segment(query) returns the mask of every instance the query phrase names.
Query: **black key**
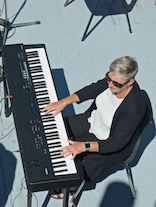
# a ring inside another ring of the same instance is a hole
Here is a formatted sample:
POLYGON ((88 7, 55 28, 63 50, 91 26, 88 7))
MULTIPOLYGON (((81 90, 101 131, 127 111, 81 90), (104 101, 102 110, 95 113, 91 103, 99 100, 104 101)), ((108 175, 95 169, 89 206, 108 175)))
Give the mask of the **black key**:
POLYGON ((44 97, 40 97, 36 98, 38 99, 38 101, 50 100, 48 96, 44 97))
POLYGON ((36 85, 35 84, 34 89, 47 88, 46 84, 42 84, 40 85, 36 85))
POLYGON ((57 145, 56 145, 49 146, 49 148, 53 149, 54 148, 63 147, 59 144, 57 145))
POLYGON ((42 68, 42 66, 40 65, 35 66, 37 65, 33 66, 28 67, 30 68, 30 71, 34 70, 38 71, 36 70, 41 70, 42 68))
POLYGON ((28 60, 28 64, 30 65, 35 64, 41 64, 40 60, 38 59, 34 59, 36 60, 28 60))
POLYGON ((54 153, 50 153, 50 155, 51 157, 59 155, 61 155, 61 151, 58 151, 54 153))
POLYGON ((51 154, 49 155, 57 153, 61 153, 61 151, 59 150, 55 150, 49 153, 51 154))
POLYGON ((42 79, 40 80, 45 79, 43 74, 39 75, 32 76, 32 80, 37 80, 42 79))
POLYGON ((52 116, 47 118, 45 117, 41 117, 42 121, 44 122, 48 122, 55 121, 55 118, 54 120, 52 116))
MULTIPOLYGON (((61 159, 65 157, 61 156, 57 156, 55 157, 51 157, 52 160, 57 159, 61 159)), ((66 165, 65 164, 65 166, 66 166, 66 165)), ((57 166, 56 165, 56 167, 57 167, 57 166)))
POLYGON ((30 51, 32 52, 27 52, 26 54, 28 59, 31 58, 39 57, 38 52, 39 51, 30 51))
POLYGON ((53 166, 55 166, 59 165, 63 163, 67 163, 63 160, 58 162, 53 163, 53 166))
POLYGON ((69 170, 65 169, 63 170, 59 170, 54 172, 54 174, 63 172, 67 172, 69 170))
POLYGON ((39 106, 44 105, 46 105, 50 103, 50 101, 45 101, 43 102, 39 102, 38 104, 39 106))
POLYGON ((46 90, 40 90, 42 91, 37 91, 35 92, 36 96, 44 95, 48 95, 48 91, 46 90))
POLYGON ((43 126, 44 128, 44 130, 57 129, 57 128, 56 124, 52 124, 51 126, 43 126))
POLYGON ((46 136, 46 140, 48 141, 49 140, 56 140, 56 141, 61 139, 58 137, 50 137, 46 136))
POLYGON ((58 134, 58 132, 56 131, 52 132, 45 132, 45 134, 50 135, 58 134))
POLYGON ((59 166, 55 166, 54 168, 64 167, 68 166, 64 164, 63 166, 63 164, 59 166))
POLYGON ((41 68, 40 69, 36 69, 30 70, 32 75, 33 72, 34 73, 42 73, 43 72, 41 68))

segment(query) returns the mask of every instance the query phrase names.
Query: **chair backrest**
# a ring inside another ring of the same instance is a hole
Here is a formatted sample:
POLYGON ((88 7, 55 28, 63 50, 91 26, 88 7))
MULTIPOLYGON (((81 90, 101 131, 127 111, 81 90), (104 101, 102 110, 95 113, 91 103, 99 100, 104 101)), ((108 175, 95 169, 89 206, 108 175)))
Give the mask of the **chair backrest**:
POLYGON ((142 92, 142 93, 145 99, 146 103, 146 110, 145 114, 144 119, 141 126, 139 131, 137 140, 134 146, 131 154, 124 162, 126 164, 128 164, 132 162, 135 157, 136 153, 140 143, 142 137, 144 133, 150 124, 153 120, 153 115, 151 103, 149 98, 147 94, 143 89, 142 92))

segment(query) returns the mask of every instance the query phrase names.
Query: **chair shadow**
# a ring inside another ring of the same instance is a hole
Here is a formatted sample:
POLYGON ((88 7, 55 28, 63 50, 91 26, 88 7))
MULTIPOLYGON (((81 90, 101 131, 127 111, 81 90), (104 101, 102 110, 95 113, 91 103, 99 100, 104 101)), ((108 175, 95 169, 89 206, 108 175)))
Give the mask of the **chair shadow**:
MULTIPOLYGON (((89 36, 98 25, 102 22, 104 18, 110 15, 126 14, 125 13, 125 8, 124 10, 123 0, 101 0, 98 5, 96 10, 94 16, 102 16, 102 17, 92 28, 86 35, 85 39, 89 36)), ((92 13, 93 10, 96 3, 96 0, 85 0, 85 2, 87 6, 91 13, 92 13)), ((126 2, 127 12, 130 12, 136 4, 137 0, 132 0, 130 4, 127 4, 126 2)))
POLYGON ((99 206, 100 207, 104 207, 102 206, 109 207, 131 207, 133 206, 135 201, 132 196, 130 196, 131 194, 129 186, 127 184, 120 182, 114 182, 110 184, 109 184, 107 188, 104 196, 99 206))
POLYGON ((0 206, 3 207, 4 207, 7 201, 9 195, 12 190, 12 188, 15 176, 16 165, 17 161, 15 157, 10 151, 6 150, 4 146, 1 143, 0 145, 0 206))
MULTIPOLYGON (((146 148, 151 142, 154 138, 156 133, 156 130, 154 120, 153 121, 149 126, 145 132, 142 138, 138 149, 135 157, 133 161, 129 166, 131 167, 135 167, 139 161, 142 155, 146 148)), ((96 184, 102 181, 108 177, 109 176, 115 173, 120 170, 124 170, 125 169, 122 163, 118 165, 111 168, 103 173, 99 179, 96 182, 86 183, 82 190, 82 191, 75 201, 75 206, 77 206, 83 191, 91 190, 96 188, 96 184)), ((121 187, 121 183, 114 183, 110 185, 118 189, 117 192, 120 191, 119 187, 120 185, 121 187)), ((130 189, 128 185, 129 190, 127 190, 125 191, 129 194, 125 196, 127 196, 129 199, 133 197, 131 196, 128 197, 128 196, 129 195, 131 195, 130 189)), ((103 203, 99 206, 101 207, 106 206, 110 207, 109 206, 107 202, 107 205, 102 205, 103 203)), ((121 205, 115 205, 115 204, 112 206, 111 204, 110 206, 118 207, 118 206, 121 207, 121 205)), ((104 203, 106 199, 107 198, 107 201, 108 203, 108 198, 105 195, 106 198, 104 198, 103 201, 104 203)), ((123 190, 124 186, 123 188, 122 186, 122 192, 120 192, 121 194, 122 195, 124 191, 123 190)), ((108 197, 113 196, 112 191, 109 196, 108 197)), ((109 187, 111 188, 107 190, 110 192, 110 189, 112 189, 112 187, 109 187)), ((125 199, 125 203, 127 202, 125 199)), ((122 206, 125 207, 125 205, 122 206)), ((133 205, 128 205, 131 206, 133 205)), ((122 185, 123 186, 123 183, 122 185)), ((131 204, 131 201, 130 202, 131 204)))

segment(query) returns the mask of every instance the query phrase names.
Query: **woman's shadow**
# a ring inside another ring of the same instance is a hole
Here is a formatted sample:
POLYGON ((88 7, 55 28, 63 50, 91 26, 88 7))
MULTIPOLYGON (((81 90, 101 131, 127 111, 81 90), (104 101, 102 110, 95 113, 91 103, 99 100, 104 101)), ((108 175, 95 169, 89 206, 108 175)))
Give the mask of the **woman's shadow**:
POLYGON ((12 190, 12 188, 15 176, 16 163, 17 163, 15 156, 9 151, 5 149, 5 148, 1 143, 0 146, 0 207, 4 207, 7 201, 9 195, 12 190))
MULTIPOLYGON (((130 4, 127 4, 126 1, 120 0, 100 0, 98 5, 95 11, 94 15, 97 16, 102 16, 102 17, 93 27, 87 34, 87 32, 92 19, 90 19, 87 26, 83 36, 82 40, 86 39, 90 34, 102 21, 106 16, 113 15, 122 14, 126 14, 129 27, 130 32, 132 33, 132 31, 128 15, 128 11, 129 13, 133 8, 137 0, 132 0, 130 4), (126 13, 127 10, 127 15, 126 13)), ((85 2, 87 6, 91 13, 93 12, 95 5, 97 1, 98 0, 85 0, 85 2)))

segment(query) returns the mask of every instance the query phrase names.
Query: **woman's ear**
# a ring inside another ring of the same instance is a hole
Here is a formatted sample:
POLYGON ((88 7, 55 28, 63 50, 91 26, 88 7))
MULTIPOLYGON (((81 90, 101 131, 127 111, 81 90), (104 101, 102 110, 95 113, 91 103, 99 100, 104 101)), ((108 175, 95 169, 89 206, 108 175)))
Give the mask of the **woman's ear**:
POLYGON ((135 79, 131 79, 128 83, 129 86, 133 85, 135 81, 135 79))

